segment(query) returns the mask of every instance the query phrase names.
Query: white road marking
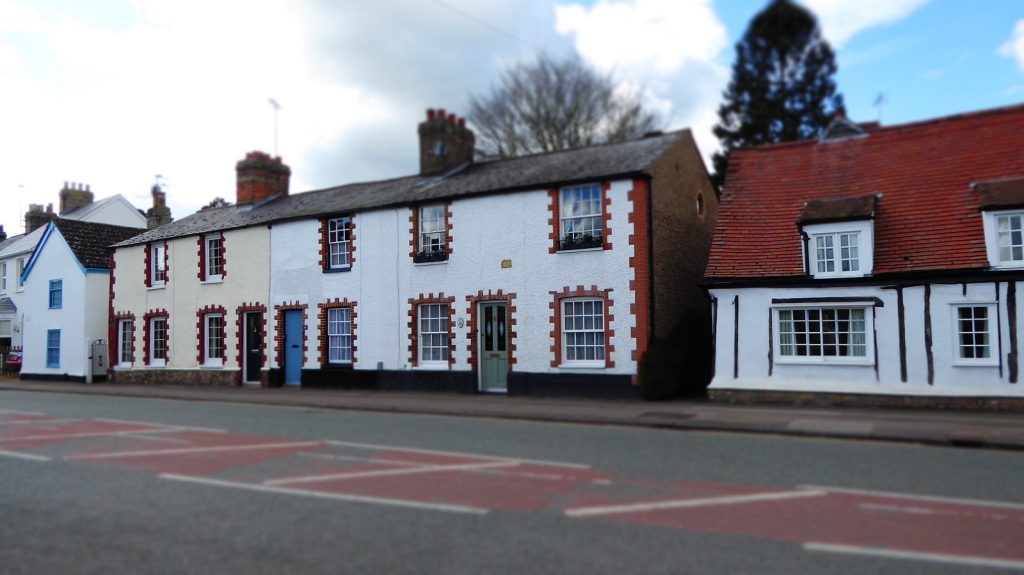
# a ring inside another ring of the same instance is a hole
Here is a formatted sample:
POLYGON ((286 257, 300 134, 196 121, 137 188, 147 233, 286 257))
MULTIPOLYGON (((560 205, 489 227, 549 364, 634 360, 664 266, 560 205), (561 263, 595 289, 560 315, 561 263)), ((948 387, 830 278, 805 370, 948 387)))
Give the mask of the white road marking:
POLYGON ((789 499, 822 496, 827 495, 826 491, 799 490, 795 491, 774 492, 703 498, 696 498, 618 505, 583 507, 565 510, 566 515, 572 517, 580 517, 665 510, 672 509, 741 504, 765 501, 773 501, 789 499))
POLYGON ((194 431, 214 433, 227 433, 223 429, 165 424, 109 418, 96 418, 95 421, 120 424, 143 425, 164 428, 168 428, 174 431, 194 431))
POLYGON ((110 452, 86 454, 66 457, 65 459, 73 460, 108 459, 168 455, 254 450, 264 449, 268 450, 303 447, 322 446, 322 442, 310 441, 304 442, 270 443, 184 448, 131 451, 110 452))
POLYGON ((10 414, 31 415, 42 416, 46 414, 40 412, 24 411, 16 410, 0 409, 0 413, 10 414))
POLYGON ((315 453, 298 453, 299 456, 333 460, 365 462, 372 462, 377 464, 409 466, 423 466, 423 461, 408 461, 389 459, 383 459, 360 457, 340 455, 315 453))
POLYGON ((279 494, 294 495, 333 500, 373 504, 429 510, 482 515, 488 513, 488 509, 467 506, 375 497, 336 493, 270 486, 226 481, 199 477, 170 474, 162 474, 158 476, 164 479, 261 492, 279 494))
POLYGON ((141 434, 165 433, 178 431, 171 429, 142 429, 140 430, 128 430, 116 431, 51 434, 20 436, 0 437, 0 443, 30 440, 63 439, 92 438, 95 437, 128 437, 141 434))
POLYGON ((0 456, 35 461, 51 461, 50 457, 4 450, 0 450, 0 456))
POLYGON ((804 550, 809 551, 860 555, 885 558, 914 560, 984 567, 1024 570, 1024 561, 989 557, 932 553, 897 550, 892 549, 816 543, 804 543, 804 550))
POLYGON ((470 457, 491 460, 510 461, 547 466, 562 467, 582 469, 590 469, 591 465, 573 463, 531 459, 509 458, 497 456, 460 452, 446 451, 416 448, 376 444, 372 444, 334 440, 326 440, 325 443, 338 446, 355 448, 394 451, 460 457, 470 457))
POLYGON ((62 423, 71 423, 84 421, 80 419, 31 419, 28 420, 0 421, 0 425, 28 425, 33 424, 38 425, 41 427, 46 427, 53 424, 62 423))
POLYGON ((264 481, 263 485, 288 485, 292 484, 339 480, 356 479, 374 477, 405 475, 454 471, 460 471, 519 465, 517 462, 489 462, 487 463, 460 464, 425 466, 414 468, 375 470, 308 476, 303 476, 264 481))
POLYGON ((902 499, 959 505, 979 506, 1020 510, 1024 510, 1024 504, 987 500, 983 500, 922 495, 860 489, 824 486, 800 485, 801 489, 819 490, 837 493, 843 493, 888 498, 902 499))

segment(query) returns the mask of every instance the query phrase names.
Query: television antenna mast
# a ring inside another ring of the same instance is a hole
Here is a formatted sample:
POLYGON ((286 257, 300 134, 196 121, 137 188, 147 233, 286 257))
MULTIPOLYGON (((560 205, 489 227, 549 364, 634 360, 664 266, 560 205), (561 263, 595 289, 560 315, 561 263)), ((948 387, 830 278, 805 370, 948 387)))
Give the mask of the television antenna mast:
POLYGON ((273 98, 268 98, 269 103, 273 109, 274 125, 274 155, 275 157, 279 155, 278 150, 278 113, 281 108, 280 102, 273 98))

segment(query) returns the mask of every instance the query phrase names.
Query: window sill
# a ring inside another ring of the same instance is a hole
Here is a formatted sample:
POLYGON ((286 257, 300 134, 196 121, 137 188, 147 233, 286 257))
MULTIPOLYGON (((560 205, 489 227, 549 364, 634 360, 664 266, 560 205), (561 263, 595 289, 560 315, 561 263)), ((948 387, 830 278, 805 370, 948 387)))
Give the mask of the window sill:
POLYGON ((160 290, 165 289, 167 285, 162 283, 158 285, 152 285, 147 288, 147 291, 160 290))
POLYGON ((446 360, 442 362, 421 362, 413 368, 414 370, 429 371, 445 371, 450 370, 449 364, 446 360))
POLYGON ((556 253, 562 254, 571 253, 592 252, 596 252, 605 251, 601 245, 597 247, 584 248, 570 249, 559 249, 556 253))
POLYGON ((349 266, 329 268, 323 268, 323 273, 334 273, 349 272, 352 270, 352 266, 350 264, 349 266))
POLYGON ((1024 268, 1024 261, 1018 262, 1012 262, 999 262, 991 266, 992 268, 997 270, 1008 269, 1020 269, 1024 268))
POLYGON ((602 359, 601 361, 583 362, 564 362, 558 367, 561 369, 606 369, 606 362, 602 359))
POLYGON ((416 262, 414 259, 414 265, 418 267, 421 266, 426 266, 443 265, 448 263, 447 259, 443 260, 435 261, 430 261, 416 262))
POLYGON ((162 369, 166 367, 166 363, 152 363, 152 362, 144 367, 154 369, 162 369))
POLYGON ((200 282, 200 284, 204 285, 211 284, 219 284, 223 283, 223 278, 219 276, 215 278, 209 278, 200 282))
POLYGON ((351 362, 329 362, 322 366, 326 369, 333 369, 350 370, 354 368, 353 363, 351 362))
POLYGON ((779 357, 777 355, 774 359, 775 364, 786 365, 834 366, 873 366, 874 362, 872 358, 834 359, 832 358, 827 359, 779 357))
POLYGON ((205 363, 199 367, 202 369, 223 369, 224 365, 223 362, 218 362, 216 363, 205 363))
POLYGON ((814 279, 839 279, 858 278, 867 277, 871 274, 863 272, 849 273, 815 273, 810 275, 814 279))
POLYGON ((113 367, 115 371, 126 370, 134 369, 133 368, 133 364, 118 364, 113 367))
POLYGON ((955 359, 951 364, 955 367, 998 367, 998 361, 992 359, 978 360, 955 359))

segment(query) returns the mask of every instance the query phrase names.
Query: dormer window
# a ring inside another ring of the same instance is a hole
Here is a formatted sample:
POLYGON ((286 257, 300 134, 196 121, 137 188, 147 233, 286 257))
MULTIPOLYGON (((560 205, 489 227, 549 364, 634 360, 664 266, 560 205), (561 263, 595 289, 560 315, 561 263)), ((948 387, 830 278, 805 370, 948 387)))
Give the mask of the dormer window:
POLYGON ((991 268, 1024 268, 1024 177, 1008 178, 972 183, 971 187, 978 195, 978 199, 982 213, 987 257, 991 268))
POLYGON ((803 240, 803 249, 806 273, 816 278, 849 277, 861 277, 872 274, 873 256, 874 207, 878 198, 874 195, 848 198, 813 199, 806 203, 798 223, 803 240))
POLYGON ((997 243, 1000 263, 1013 264, 1024 264, 1024 212, 996 215, 997 243))

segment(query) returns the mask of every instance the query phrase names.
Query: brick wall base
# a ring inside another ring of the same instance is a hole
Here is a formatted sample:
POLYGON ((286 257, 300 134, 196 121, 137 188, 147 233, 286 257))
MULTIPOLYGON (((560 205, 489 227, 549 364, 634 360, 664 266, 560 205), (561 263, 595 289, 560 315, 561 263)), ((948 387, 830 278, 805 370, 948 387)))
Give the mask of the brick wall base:
POLYGON ((116 384, 137 385, 169 385, 238 387, 238 370, 222 369, 195 370, 153 369, 134 369, 132 370, 114 370, 111 382, 116 384))
POLYGON ((735 404, 766 404, 821 407, 826 406, 963 410, 994 411, 1024 411, 1024 398, 1014 397, 960 397, 853 394, 743 390, 712 389, 708 391, 711 401, 735 404))

